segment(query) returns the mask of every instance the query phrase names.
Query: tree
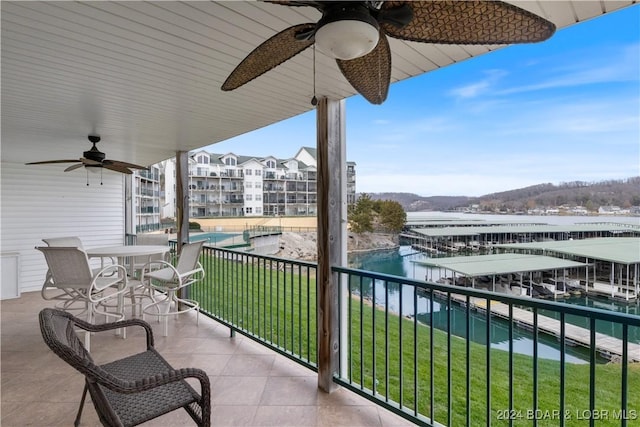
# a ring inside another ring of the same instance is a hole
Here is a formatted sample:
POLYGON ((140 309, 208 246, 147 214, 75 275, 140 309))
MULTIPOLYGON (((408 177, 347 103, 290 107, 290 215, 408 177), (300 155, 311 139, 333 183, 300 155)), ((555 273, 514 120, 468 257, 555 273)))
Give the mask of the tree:
POLYGON ((360 234, 366 232, 373 232, 374 204, 369 195, 363 193, 354 204, 350 205, 348 211, 348 222, 351 230, 355 233, 360 234))
POLYGON ((366 232, 372 232, 377 229, 390 233, 400 233, 406 222, 406 214, 402 205, 398 202, 390 200, 372 200, 368 194, 362 194, 355 203, 349 206, 348 213, 348 219, 350 228, 354 233, 359 234, 366 232))
POLYGON ((401 204, 397 202, 389 200, 385 200, 381 201, 378 201, 379 208, 377 211, 379 214, 379 219, 381 227, 386 231, 390 233, 399 233, 403 228, 406 222, 406 214, 401 204))

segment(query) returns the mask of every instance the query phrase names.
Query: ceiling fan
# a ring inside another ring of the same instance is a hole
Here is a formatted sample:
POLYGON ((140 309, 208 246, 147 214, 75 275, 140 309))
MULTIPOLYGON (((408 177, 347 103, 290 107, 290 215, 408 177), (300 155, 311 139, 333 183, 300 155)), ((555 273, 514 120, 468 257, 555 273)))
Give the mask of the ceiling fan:
POLYGON ((267 2, 288 6, 310 6, 319 10, 323 15, 317 23, 305 23, 292 26, 276 34, 254 49, 232 72, 221 87, 225 91, 234 90, 274 68, 314 44, 323 52, 335 58, 338 66, 345 77, 354 88, 372 104, 381 104, 387 97, 391 74, 391 54, 387 36, 409 41, 444 44, 478 44, 483 45, 525 43, 544 41, 554 34, 556 26, 551 22, 530 12, 505 2, 480 0, 473 1, 453 0, 409 1, 301 1, 274 0, 267 2))
POLYGON ((28 165, 43 164, 66 163, 77 163, 66 168, 64 171, 67 172, 77 169, 84 166, 87 170, 103 168, 126 174, 132 174, 132 169, 148 170, 148 167, 138 165, 126 162, 106 159, 104 153, 98 150, 96 144, 101 140, 100 136, 94 135, 89 135, 88 137, 89 141, 93 144, 90 150, 83 152, 83 156, 79 159, 63 160, 53 160, 25 163, 28 165))

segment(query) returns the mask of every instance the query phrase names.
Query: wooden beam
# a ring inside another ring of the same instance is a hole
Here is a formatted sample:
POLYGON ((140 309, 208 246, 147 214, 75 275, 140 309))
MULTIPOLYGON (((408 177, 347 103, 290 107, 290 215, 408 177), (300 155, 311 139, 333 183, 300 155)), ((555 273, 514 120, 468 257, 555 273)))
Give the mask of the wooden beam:
POLYGON ((178 252, 179 254, 183 244, 189 243, 189 190, 188 186, 189 182, 188 173, 188 152, 182 151, 176 152, 176 219, 178 252))
POLYGON ((344 120, 344 101, 337 101, 320 98, 317 109, 318 212, 317 216, 318 250, 318 275, 317 282, 318 308, 317 313, 318 335, 318 387, 324 391, 331 392, 337 388, 332 378, 339 368, 339 354, 340 344, 339 327, 340 315, 338 311, 339 301, 338 276, 331 272, 331 265, 346 265, 346 158, 344 120))

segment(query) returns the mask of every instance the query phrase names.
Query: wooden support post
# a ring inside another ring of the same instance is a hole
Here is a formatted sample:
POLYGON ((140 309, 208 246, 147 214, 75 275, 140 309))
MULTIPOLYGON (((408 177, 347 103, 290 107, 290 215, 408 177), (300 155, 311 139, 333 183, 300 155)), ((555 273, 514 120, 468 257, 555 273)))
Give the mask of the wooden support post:
MULTIPOLYGON (((345 315, 338 312, 339 302, 338 275, 331 272, 331 265, 346 265, 346 165, 344 101, 335 101, 322 98, 318 102, 317 111, 318 209, 317 219, 318 247, 317 299, 318 303, 317 316, 318 338, 318 385, 321 390, 329 393, 337 388, 332 378, 339 368, 340 330, 339 325, 340 317, 345 315)), ((342 303, 343 312, 347 309, 342 303)))
POLYGON ((176 215, 177 237, 177 250, 179 254, 183 245, 189 242, 189 190, 188 185, 189 181, 188 174, 188 152, 178 151, 176 154, 176 215))
MULTIPOLYGON (((188 154, 188 152, 182 151, 176 152, 176 215, 177 237, 177 253, 180 254, 183 245, 189 243, 189 215, 190 211, 189 200, 188 154)), ((178 298, 189 299, 188 291, 189 287, 178 290, 178 298)), ((179 307, 180 310, 186 307, 179 307)))

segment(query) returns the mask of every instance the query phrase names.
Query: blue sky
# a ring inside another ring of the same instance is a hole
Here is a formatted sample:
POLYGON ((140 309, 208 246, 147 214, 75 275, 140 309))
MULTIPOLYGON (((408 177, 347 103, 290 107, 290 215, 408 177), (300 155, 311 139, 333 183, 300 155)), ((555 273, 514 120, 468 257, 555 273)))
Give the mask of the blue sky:
MULTIPOLYGON (((357 192, 410 192, 425 196, 444 195, 477 196, 546 182, 595 181, 626 178, 640 175, 640 6, 634 6, 559 31, 545 43, 513 46, 391 85, 387 102, 375 107, 358 95, 347 100, 347 159, 357 163, 357 192)), ((313 111, 273 125, 211 146, 210 151, 221 153, 232 151, 244 155, 292 157, 302 145, 315 147, 315 115, 313 111)))

